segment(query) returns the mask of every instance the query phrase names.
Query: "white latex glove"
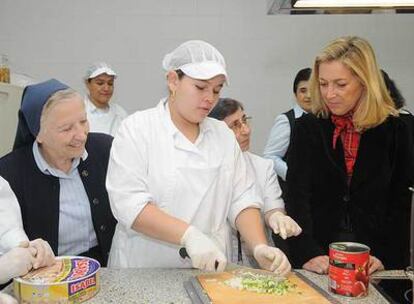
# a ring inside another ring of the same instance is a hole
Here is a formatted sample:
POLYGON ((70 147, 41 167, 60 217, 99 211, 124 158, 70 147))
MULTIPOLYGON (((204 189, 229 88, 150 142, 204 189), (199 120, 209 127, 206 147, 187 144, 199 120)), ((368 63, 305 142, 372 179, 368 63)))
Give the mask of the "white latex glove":
POLYGON ((288 237, 294 236, 298 236, 302 231, 301 227, 289 216, 286 215, 279 211, 275 211, 269 218, 269 226, 274 230, 272 231, 276 234, 280 234, 280 235, 284 240, 288 237))
POLYGON ((291 270, 291 266, 286 256, 280 249, 263 244, 260 244, 255 246, 253 253, 254 257, 259 264, 261 268, 275 273, 282 276, 286 276, 291 270))
POLYGON ((0 304, 18 304, 17 300, 11 296, 7 294, 3 293, 0 292, 0 304))
POLYGON ((216 244, 212 240, 199 230, 193 226, 189 226, 183 235, 181 239, 181 244, 185 246, 187 252, 191 259, 193 267, 204 270, 209 271, 224 271, 225 267, 227 263, 227 259, 216 244), (216 270, 215 268, 216 260, 218 262, 218 266, 216 270))
POLYGON ((33 269, 37 269, 41 267, 50 266, 54 264, 55 262, 55 256, 49 244, 45 241, 39 238, 32 241, 30 241, 30 248, 32 252, 32 254, 35 259, 33 265, 33 269))
MULTIPOLYGON (((16 247, 12 249, 0 257, 0 284, 5 283, 12 278, 24 275, 30 271, 34 262, 34 257, 33 257, 29 248, 16 247)), ((24 245, 28 245, 28 243, 24 245)))

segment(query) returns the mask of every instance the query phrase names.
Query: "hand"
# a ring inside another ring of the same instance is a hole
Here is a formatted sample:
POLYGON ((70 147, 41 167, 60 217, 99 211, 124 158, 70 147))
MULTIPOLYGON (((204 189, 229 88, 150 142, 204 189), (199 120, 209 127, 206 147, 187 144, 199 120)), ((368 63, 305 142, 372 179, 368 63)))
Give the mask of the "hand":
POLYGON ((329 263, 329 257, 325 255, 323 256, 318 256, 313 258, 308 261, 303 265, 303 269, 320 274, 326 274, 328 273, 329 263))
POLYGON ((7 294, 0 292, 0 303, 3 304, 18 304, 17 300, 11 296, 7 294))
POLYGON ((298 236, 302 231, 301 227, 290 217, 286 215, 279 211, 277 211, 270 215, 269 220, 269 226, 274 230, 272 231, 276 234, 280 234, 280 235, 284 240, 288 237, 294 236, 298 236))
POLYGON ((275 273, 282 276, 286 276, 291 270, 291 266, 286 256, 280 249, 263 244, 255 245, 253 252, 254 257, 259 264, 261 268, 275 273))
POLYGON ((55 256, 49 244, 45 241, 39 238, 39 239, 34 240, 29 242, 30 249, 34 258, 35 258, 33 266, 34 269, 37 269, 41 267, 50 266, 54 264, 55 262, 55 256))
POLYGON ((193 226, 189 226, 183 235, 181 239, 181 244, 185 246, 187 252, 191 259, 193 267, 204 270, 209 271, 224 271, 225 267, 227 263, 227 259, 218 247, 212 240, 199 230, 193 226), (218 265, 217 269, 214 268, 217 260, 218 265))
POLYGON ((385 269, 384 266, 380 260, 374 256, 370 256, 369 262, 369 266, 368 275, 372 274, 374 272, 379 270, 383 270, 385 269))
POLYGON ((6 282, 12 278, 24 275, 30 271, 34 262, 34 258, 31 253, 29 248, 16 247, 12 249, 0 257, 0 284, 6 282))

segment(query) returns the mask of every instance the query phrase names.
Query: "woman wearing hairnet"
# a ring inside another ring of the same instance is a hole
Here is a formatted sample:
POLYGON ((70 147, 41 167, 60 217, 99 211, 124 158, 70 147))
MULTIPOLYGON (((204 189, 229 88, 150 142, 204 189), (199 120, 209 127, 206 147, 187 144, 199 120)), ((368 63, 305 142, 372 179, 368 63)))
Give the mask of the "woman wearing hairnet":
POLYGON ((103 62, 93 64, 89 67, 84 78, 85 84, 89 94, 85 98, 85 110, 86 110, 91 132, 96 132, 108 134, 114 136, 122 120, 127 116, 127 112, 119 105, 113 102, 110 102, 113 95, 115 80, 117 76, 114 70, 107 64, 103 62))
POLYGON ((258 200, 253 190, 253 182, 246 173, 246 163, 232 131, 222 122, 206 117, 217 102, 222 88, 227 79, 224 58, 214 47, 203 41, 187 41, 165 56, 163 62, 163 68, 167 72, 168 98, 162 99, 156 107, 133 114, 124 120, 113 143, 107 177, 107 187, 113 212, 118 222, 111 249, 109 265, 117 267, 173 267, 186 268, 193 267, 210 271, 223 271, 231 254, 231 228, 228 223, 238 229, 252 251, 259 265, 263 268, 284 275, 290 271, 290 265, 286 257, 279 249, 268 246, 261 220, 258 200), (185 247, 191 260, 179 258, 179 247, 185 247))

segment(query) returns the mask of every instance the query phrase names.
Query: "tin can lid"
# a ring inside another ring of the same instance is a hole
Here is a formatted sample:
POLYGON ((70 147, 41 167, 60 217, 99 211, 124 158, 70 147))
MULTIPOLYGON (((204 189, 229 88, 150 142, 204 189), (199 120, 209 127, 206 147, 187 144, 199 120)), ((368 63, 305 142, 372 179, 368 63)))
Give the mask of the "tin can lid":
POLYGON ((329 248, 341 251, 353 253, 360 253, 370 251, 370 248, 366 245, 360 243, 352 242, 334 242, 329 245, 329 248))

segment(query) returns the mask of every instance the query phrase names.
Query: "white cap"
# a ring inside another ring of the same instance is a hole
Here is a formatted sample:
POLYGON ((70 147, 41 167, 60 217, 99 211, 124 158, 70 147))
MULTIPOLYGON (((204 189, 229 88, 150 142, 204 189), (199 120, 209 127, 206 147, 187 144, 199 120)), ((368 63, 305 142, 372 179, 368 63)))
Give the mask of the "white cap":
POLYGON ((104 62, 98 62, 100 63, 95 63, 88 68, 87 70, 84 78, 85 80, 94 78, 102 74, 107 74, 107 75, 116 77, 117 76, 115 72, 109 65, 104 62))
POLYGON ((226 78, 226 82, 228 82, 228 78, 226 70, 226 66, 224 58, 218 50, 210 44, 204 41, 198 40, 191 40, 186 42, 185 42, 164 57, 162 64, 165 71, 180 70, 186 75, 192 78, 202 80, 207 80, 219 75, 224 75, 226 78))

